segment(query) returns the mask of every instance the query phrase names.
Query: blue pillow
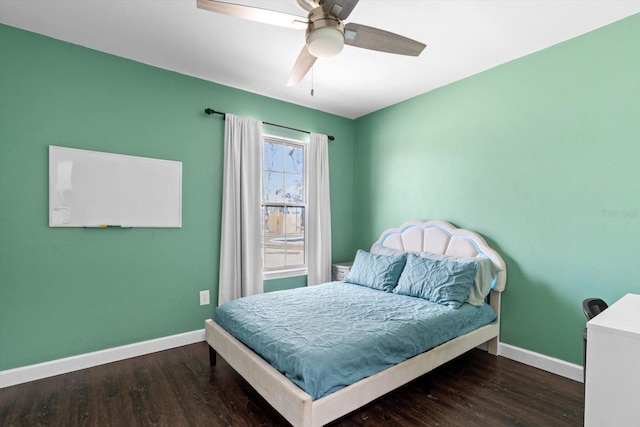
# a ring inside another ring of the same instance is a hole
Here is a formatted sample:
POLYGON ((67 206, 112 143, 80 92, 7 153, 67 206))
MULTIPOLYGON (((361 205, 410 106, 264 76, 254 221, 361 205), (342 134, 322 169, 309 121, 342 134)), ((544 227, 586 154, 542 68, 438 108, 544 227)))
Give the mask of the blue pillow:
POLYGON ((435 303, 447 305, 458 309, 468 297, 478 268, 477 261, 463 262, 446 256, 441 259, 425 258, 410 253, 407 258, 405 267, 401 275, 397 286, 393 291, 399 294, 423 298, 435 303))
POLYGON ((383 291, 390 292, 395 288, 406 262, 406 254, 403 253, 398 255, 389 256, 372 254, 362 250, 358 250, 352 266, 349 272, 343 282, 365 286, 383 291))

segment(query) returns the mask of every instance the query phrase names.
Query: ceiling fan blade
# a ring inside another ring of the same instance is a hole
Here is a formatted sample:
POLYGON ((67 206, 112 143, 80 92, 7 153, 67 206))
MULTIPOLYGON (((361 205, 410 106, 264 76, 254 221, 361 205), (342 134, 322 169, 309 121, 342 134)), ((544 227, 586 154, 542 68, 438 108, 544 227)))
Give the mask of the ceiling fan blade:
POLYGON ((197 0, 197 7, 204 10, 245 19, 273 25, 299 29, 306 29, 308 24, 307 18, 281 12, 258 8, 242 5, 213 0, 197 0))
POLYGON ((311 54, 308 50, 306 43, 299 55, 293 68, 288 81, 287 86, 294 86, 299 84, 313 66, 317 58, 311 54))
POLYGON ((325 0, 322 5, 324 13, 334 16, 341 20, 343 20, 347 18, 357 4, 359 0, 325 0))
POLYGON ((345 24, 345 44, 361 48, 378 51, 411 56, 418 56, 422 52, 426 45, 422 43, 397 34, 364 25, 352 23, 345 24))

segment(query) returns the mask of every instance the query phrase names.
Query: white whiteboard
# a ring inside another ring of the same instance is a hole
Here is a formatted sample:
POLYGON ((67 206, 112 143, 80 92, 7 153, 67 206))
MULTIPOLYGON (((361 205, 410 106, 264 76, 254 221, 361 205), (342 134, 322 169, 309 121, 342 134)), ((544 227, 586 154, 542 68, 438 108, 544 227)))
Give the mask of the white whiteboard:
POLYGON ((110 226, 133 227, 181 227, 182 193, 182 162, 172 161, 53 146, 49 146, 49 227, 103 227, 110 226))

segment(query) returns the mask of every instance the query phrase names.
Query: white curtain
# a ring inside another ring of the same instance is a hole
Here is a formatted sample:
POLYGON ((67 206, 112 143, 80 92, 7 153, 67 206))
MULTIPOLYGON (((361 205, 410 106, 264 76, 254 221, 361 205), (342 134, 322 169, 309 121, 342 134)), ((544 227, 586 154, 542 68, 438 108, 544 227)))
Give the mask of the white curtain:
POLYGON ((308 285, 317 285, 331 280, 331 224, 329 178, 328 136, 312 133, 311 135, 308 153, 308 174, 309 178, 308 211, 306 215, 306 219, 308 246, 308 285))
POLYGON ((263 292, 261 228, 261 178, 263 145, 262 140, 262 122, 226 113, 225 124, 223 191, 221 238, 219 287, 219 296, 218 305, 238 298, 263 292))

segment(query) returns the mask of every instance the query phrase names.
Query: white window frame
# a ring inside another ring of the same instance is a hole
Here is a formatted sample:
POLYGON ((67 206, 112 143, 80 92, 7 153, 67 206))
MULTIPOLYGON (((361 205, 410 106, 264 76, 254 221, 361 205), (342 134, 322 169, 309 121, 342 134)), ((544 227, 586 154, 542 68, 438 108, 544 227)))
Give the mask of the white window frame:
MULTIPOLYGON (((268 142, 298 146, 303 149, 303 157, 304 203, 270 202, 264 200, 264 190, 263 183, 261 183, 261 216, 263 215, 265 206, 284 207, 303 207, 306 217, 308 210, 308 142, 300 140, 288 138, 273 135, 263 134, 263 150, 266 142, 268 142)), ((265 220, 262 221, 261 239, 263 258, 263 280, 270 280, 282 278, 305 276, 308 271, 308 236, 306 222, 304 229, 304 264, 284 268, 274 267, 269 268, 264 266, 265 258, 265 231, 264 226, 265 220)), ((261 167, 261 181, 264 174, 264 161, 261 167)))

